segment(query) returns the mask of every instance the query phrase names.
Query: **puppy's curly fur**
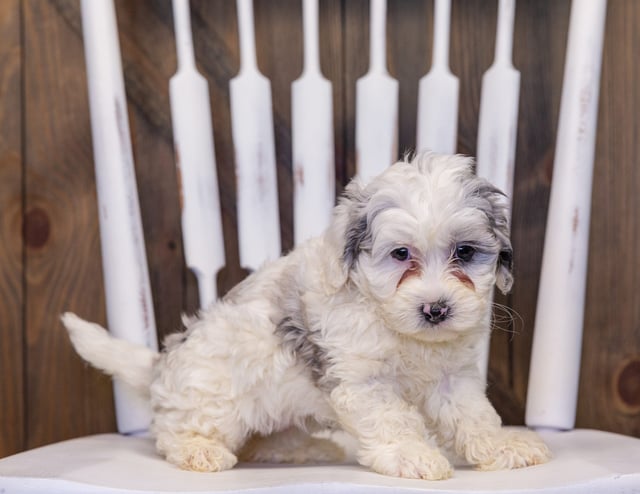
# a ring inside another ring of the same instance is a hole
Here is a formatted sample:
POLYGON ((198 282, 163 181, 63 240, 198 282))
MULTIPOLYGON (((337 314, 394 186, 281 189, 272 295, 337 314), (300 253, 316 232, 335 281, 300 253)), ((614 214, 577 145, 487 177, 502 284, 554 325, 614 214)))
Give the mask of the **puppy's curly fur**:
POLYGON ((480 469, 518 468, 547 461, 551 453, 534 433, 502 430, 500 418, 486 398, 476 347, 489 330, 493 286, 507 292, 512 284, 509 230, 505 197, 489 183, 474 176, 470 158, 425 154, 392 166, 365 186, 352 180, 335 210, 333 222, 328 231, 254 273, 211 308, 185 322, 186 331, 168 337, 160 354, 111 338, 102 328, 68 313, 62 317, 75 347, 83 358, 148 397, 153 411, 152 429, 158 448, 170 462, 188 470, 217 471, 234 467, 238 457, 268 461, 330 460, 339 456, 339 448, 328 440, 310 436, 310 432, 328 428, 345 430, 357 440, 357 461, 379 473, 410 478, 441 479, 451 476, 453 468, 443 452, 450 452, 480 469))

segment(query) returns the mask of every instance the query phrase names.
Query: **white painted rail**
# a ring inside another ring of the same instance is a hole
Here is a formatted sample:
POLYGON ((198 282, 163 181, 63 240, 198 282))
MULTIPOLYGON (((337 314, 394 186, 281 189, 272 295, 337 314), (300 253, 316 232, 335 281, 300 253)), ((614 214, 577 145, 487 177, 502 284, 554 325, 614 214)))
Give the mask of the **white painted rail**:
MULTIPOLYGON (((477 175, 487 179, 507 195, 510 205, 512 201, 517 133, 520 80, 520 73, 513 67, 512 60, 513 36, 516 0, 500 0, 498 6, 498 15, 494 62, 483 76, 479 120, 477 160, 477 175)), ((481 350, 480 368, 486 378, 489 359, 490 341, 487 337, 481 350)))
POLYGON ((196 69, 191 29, 189 0, 173 0, 173 7, 178 64, 178 70, 170 80, 170 95, 175 157, 180 189, 182 232, 186 264, 195 274, 198 282, 200 306, 204 309, 217 299, 216 273, 225 265, 225 255, 214 147, 213 131, 211 118, 209 89, 207 81, 196 69))
POLYGON ((281 248, 278 198, 271 91, 269 80, 260 73, 257 64, 254 29, 253 6, 252 0, 237 0, 241 60, 239 74, 230 81, 230 95, 232 130, 236 163, 238 229, 240 262, 245 269, 256 270, 266 261, 280 256, 281 248))
POLYGON ((308 238, 321 234, 329 225, 335 200, 335 163, 334 152, 332 84, 322 75, 320 66, 318 0, 303 0, 304 56, 304 66, 302 76, 292 84, 292 137, 294 184, 294 238, 296 246, 308 238))
POLYGON ((390 76, 387 70, 386 53, 386 0, 370 0, 370 52, 369 71, 356 82, 356 154, 357 174, 365 183, 380 173, 398 159, 397 141, 398 137, 398 82, 390 76))
POLYGON ((419 81, 417 133, 417 151, 430 150, 438 153, 455 154, 457 146, 458 105, 459 95, 459 79, 450 72, 449 64, 450 24, 451 0, 434 0, 434 37, 432 63, 430 71, 419 81))
MULTIPOLYGON (((112 0, 82 0, 81 9, 91 115, 91 124, 95 165, 108 328, 117 337, 157 349, 157 337, 143 233, 142 228, 131 144, 115 10, 112 0)), ((123 433, 141 432, 148 428, 150 421, 149 403, 118 382, 113 382, 118 430, 123 433)))
POLYGON ((536 314, 526 410, 526 425, 539 428, 570 429, 574 427, 577 401, 585 300, 593 169, 601 64, 607 0, 573 0, 572 4, 554 166, 536 314))

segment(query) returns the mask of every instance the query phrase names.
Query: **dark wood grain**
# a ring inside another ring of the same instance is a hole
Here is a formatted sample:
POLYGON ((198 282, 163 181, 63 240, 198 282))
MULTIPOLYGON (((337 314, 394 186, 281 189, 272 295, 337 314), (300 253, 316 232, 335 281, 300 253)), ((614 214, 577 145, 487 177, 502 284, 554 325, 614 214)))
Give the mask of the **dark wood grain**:
MULTIPOLYGON (((115 430, 110 381, 76 358, 59 323, 59 312, 71 309, 92 320, 106 322, 79 0, 6 0, 0 8, 0 142, 1 270, 0 388, 0 455, 74 436, 115 430)), ((636 0, 611 0, 608 11, 594 180, 587 302, 577 425, 640 436, 640 306, 635 299, 640 289, 640 264, 634 248, 640 241, 640 203, 639 137, 640 69, 638 64, 640 5, 636 0)), ((488 392, 506 423, 523 422, 529 362, 561 91, 570 4, 569 0, 521 0, 517 2, 514 44, 514 66, 522 72, 512 224, 516 282, 512 294, 495 299, 518 312, 514 320, 499 324, 492 338, 488 392)), ((159 337, 180 326, 180 312, 194 312, 198 306, 196 281, 184 265, 167 83, 176 69, 172 8, 169 0, 116 0, 120 39, 141 208, 159 337)), ((199 69, 209 82, 227 262, 218 279, 221 295, 247 275, 239 266, 236 226, 234 157, 229 104, 229 81, 238 72, 239 56, 235 1, 222 0, 191 1, 194 42, 199 69)), ((272 87, 283 248, 292 247, 291 84, 302 70, 302 20, 299 0, 254 1, 258 63, 272 87)), ((333 85, 337 192, 355 172, 355 83, 369 68, 369 2, 365 0, 320 0, 321 67, 333 85)), ((433 0, 388 2, 387 52, 389 73, 400 82, 399 153, 414 148, 418 80, 430 69, 433 32, 433 0)), ((475 156, 481 77, 493 59, 497 2, 453 1, 450 68, 461 80, 458 151, 475 156)))
POLYGON ((319 11, 320 59, 322 74, 332 83, 333 97, 334 140, 336 180, 336 195, 339 195, 349 178, 346 167, 347 153, 345 138, 346 131, 345 118, 345 81, 343 75, 344 71, 345 59, 343 50, 345 34, 343 15, 343 3, 339 0, 319 0, 319 11))
POLYGON ((163 2, 141 2, 117 1, 116 5, 130 122, 142 221, 145 235, 147 258, 159 338, 180 328, 180 312, 198 307, 197 289, 194 278, 189 276, 184 264, 182 244, 177 176, 174 155, 169 96, 169 80, 177 68, 174 36, 171 13, 158 8, 163 2))
POLYGON ((291 84, 302 72, 302 27, 301 20, 302 10, 300 2, 292 0, 273 2, 263 0, 255 2, 255 19, 256 47, 259 68, 270 81, 271 85, 276 158, 277 168, 281 234, 283 251, 289 251, 293 245, 293 225, 292 206, 293 182, 292 178, 291 117, 291 84), (286 56, 280 55, 286 52, 286 56))
POLYGON ((234 149, 231 134, 231 121, 229 97, 229 82, 239 71, 239 51, 235 2, 201 0, 197 2, 192 2, 192 25, 196 55, 200 71, 209 80, 216 156, 227 264, 218 275, 219 294, 224 294, 247 274, 240 268, 236 224, 236 210, 234 149))
MULTIPOLYGON (((344 90, 344 129, 345 157, 345 174, 348 179, 355 175, 356 167, 355 140, 355 121, 356 95, 355 90, 357 79, 361 77, 367 72, 369 64, 369 3, 365 0, 350 0, 343 3, 344 15, 343 19, 344 27, 344 68, 342 77, 344 90)), ((387 43, 387 57, 389 57, 388 51, 389 45, 387 43)))
POLYGON ((583 427, 602 428, 640 436, 640 305, 636 302, 640 288, 640 260, 634 248, 640 242, 640 198, 637 192, 640 185, 640 170, 638 166, 640 126, 638 119, 640 104, 640 66, 637 61, 640 41, 637 25, 640 15, 640 3, 627 0, 609 3, 604 49, 593 189, 588 281, 577 424, 583 427))
POLYGON ((389 2, 388 7, 387 37, 388 41, 388 69, 390 74, 399 81, 399 128, 398 145, 399 157, 416 149, 416 135, 418 84, 420 78, 427 73, 430 64, 432 45, 432 39, 433 11, 430 3, 423 0, 416 1, 389 2))
POLYGON ((516 17, 514 48, 514 64, 521 72, 521 95, 516 158, 512 237, 515 255, 515 268, 516 282, 510 301, 512 307, 519 313, 523 323, 521 331, 512 339, 510 346, 512 366, 510 372, 512 391, 519 401, 524 404, 528 379, 531 344, 533 333, 538 285, 541 262, 548 201, 553 164, 555 137, 562 84, 570 2, 566 1, 550 2, 538 2, 534 1, 518 2, 516 17))
POLYGON ((26 289, 25 332, 27 356, 26 408, 27 446, 32 447, 73 436, 115 429, 110 380, 90 369, 75 355, 58 320, 62 311, 71 310, 104 324, 105 317, 91 142, 82 44, 79 36, 58 12, 54 3, 35 1, 23 2, 25 41, 24 93, 25 143, 25 231, 47 229, 38 233, 38 242, 26 245, 25 262, 26 289))
POLYGON ((20 1, 5 1, 0 4, 0 102, 0 260, 0 351, 0 428, 0 457, 17 452, 25 448, 25 404, 23 392, 24 384, 23 310, 24 306, 23 290, 22 225, 23 206, 22 201, 22 167, 23 163, 22 148, 22 118, 21 111, 22 89, 22 58, 20 12, 20 1))

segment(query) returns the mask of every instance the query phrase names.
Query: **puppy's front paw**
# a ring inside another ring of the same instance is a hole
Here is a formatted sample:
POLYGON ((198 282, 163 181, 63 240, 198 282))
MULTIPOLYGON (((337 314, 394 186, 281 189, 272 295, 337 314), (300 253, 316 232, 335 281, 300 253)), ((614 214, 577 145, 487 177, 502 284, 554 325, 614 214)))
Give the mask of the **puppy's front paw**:
POLYGON ((453 470, 450 463, 438 450, 420 442, 382 445, 359 455, 362 464, 369 466, 378 473, 386 475, 413 479, 436 480, 446 479, 452 476, 453 470))
POLYGON ((545 463, 552 457, 551 451, 538 435, 531 431, 513 431, 501 430, 497 436, 490 437, 482 447, 485 450, 478 462, 474 462, 477 469, 482 470, 515 469, 538 464, 545 463))

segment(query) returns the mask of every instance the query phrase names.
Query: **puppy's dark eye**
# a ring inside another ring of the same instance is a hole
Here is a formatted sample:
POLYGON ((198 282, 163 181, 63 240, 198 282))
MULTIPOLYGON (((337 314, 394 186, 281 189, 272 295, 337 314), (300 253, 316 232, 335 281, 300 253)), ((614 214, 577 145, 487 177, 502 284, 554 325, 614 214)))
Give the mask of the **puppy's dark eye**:
POLYGON ((472 245, 462 244, 455 247, 455 259, 464 262, 468 262, 472 260, 476 252, 476 250, 472 245))
POLYGON ((405 247, 395 248, 391 253, 391 256, 395 259, 401 261, 405 261, 409 259, 410 255, 409 249, 405 247))

